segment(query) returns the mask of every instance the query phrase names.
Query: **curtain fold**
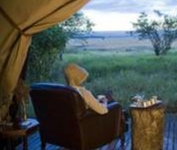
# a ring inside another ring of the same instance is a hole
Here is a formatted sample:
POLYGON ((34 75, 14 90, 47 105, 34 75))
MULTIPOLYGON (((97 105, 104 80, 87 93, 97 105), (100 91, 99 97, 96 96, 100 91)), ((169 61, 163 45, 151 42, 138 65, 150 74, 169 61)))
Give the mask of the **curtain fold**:
POLYGON ((6 116, 12 95, 21 71, 26 58, 32 35, 36 33, 46 29, 58 23, 63 21, 68 18, 74 13, 79 10, 82 6, 86 4, 89 0, 24 0, 14 0, 12 1, 8 0, 6 1, 0 1, 0 33, 0 121, 7 117, 6 116))

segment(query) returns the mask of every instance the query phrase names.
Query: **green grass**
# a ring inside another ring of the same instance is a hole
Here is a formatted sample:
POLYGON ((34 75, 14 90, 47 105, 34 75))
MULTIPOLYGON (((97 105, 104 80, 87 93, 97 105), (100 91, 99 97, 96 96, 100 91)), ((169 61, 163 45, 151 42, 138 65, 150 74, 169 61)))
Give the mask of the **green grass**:
POLYGON ((64 61, 57 61, 53 69, 53 81, 61 83, 65 83, 64 78, 62 71, 62 67, 68 63, 74 62, 84 67, 88 70, 89 74, 89 78, 85 84, 86 87, 92 91, 95 96, 104 93, 108 90, 113 90, 113 96, 124 108, 128 108, 130 103, 130 97, 137 94, 141 94, 145 95, 145 98, 148 99, 155 95, 166 104, 167 112, 177 112, 177 52, 170 53, 167 55, 158 57, 153 54, 142 54, 134 53, 123 55, 119 54, 121 53, 113 52, 82 51, 78 53, 64 53, 64 61))

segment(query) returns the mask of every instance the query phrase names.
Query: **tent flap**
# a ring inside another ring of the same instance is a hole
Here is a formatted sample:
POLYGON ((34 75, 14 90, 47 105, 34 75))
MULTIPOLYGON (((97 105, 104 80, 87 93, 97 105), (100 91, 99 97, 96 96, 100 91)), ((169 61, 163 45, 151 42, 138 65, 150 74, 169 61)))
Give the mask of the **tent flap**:
POLYGON ((11 98, 13 94, 13 91, 17 83, 21 71, 26 58, 26 57, 31 40, 32 35, 36 33, 46 29, 58 23, 63 21, 68 18, 77 11, 90 0, 24 0, 14 0, 12 1, 8 0, 6 1, 0 1, 0 33, 0 121, 6 118, 8 111, 8 107, 11 101, 11 98))

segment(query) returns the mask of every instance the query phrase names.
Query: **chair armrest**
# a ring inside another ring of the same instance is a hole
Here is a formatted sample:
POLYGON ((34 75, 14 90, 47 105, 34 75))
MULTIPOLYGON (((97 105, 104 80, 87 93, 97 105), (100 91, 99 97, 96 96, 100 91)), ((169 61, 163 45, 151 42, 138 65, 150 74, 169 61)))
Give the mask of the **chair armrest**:
MULTIPOLYGON (((112 101, 107 104, 108 114, 110 110, 111 112, 111 110, 119 108, 120 110, 121 106, 117 101, 112 101)), ((101 115, 94 111, 90 109, 88 109, 82 117, 83 118, 79 118, 82 119, 86 117, 93 116, 97 115, 95 116, 103 116, 107 114, 101 115)))
POLYGON ((116 101, 112 101, 110 102, 109 102, 107 106, 109 112, 111 109, 119 108, 122 106, 116 101))

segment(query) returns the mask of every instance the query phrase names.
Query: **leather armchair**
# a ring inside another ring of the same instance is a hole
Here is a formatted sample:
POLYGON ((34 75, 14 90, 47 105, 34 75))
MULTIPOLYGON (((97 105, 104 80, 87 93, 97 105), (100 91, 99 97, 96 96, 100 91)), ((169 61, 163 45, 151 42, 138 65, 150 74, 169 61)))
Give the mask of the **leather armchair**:
POLYGON ((121 105, 114 101, 109 103, 108 106, 109 111, 107 114, 103 115, 98 114, 89 109, 86 109, 84 101, 78 92, 73 88, 69 86, 60 84, 50 83, 36 83, 32 84, 30 93, 31 99, 33 104, 37 119, 40 125, 39 128, 40 136, 41 138, 42 148, 45 148, 46 143, 54 144, 74 150, 88 150, 97 148, 102 146, 111 142, 117 138, 121 139, 122 146, 124 142, 125 123, 123 115, 121 105))

